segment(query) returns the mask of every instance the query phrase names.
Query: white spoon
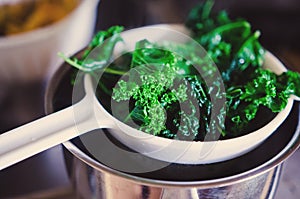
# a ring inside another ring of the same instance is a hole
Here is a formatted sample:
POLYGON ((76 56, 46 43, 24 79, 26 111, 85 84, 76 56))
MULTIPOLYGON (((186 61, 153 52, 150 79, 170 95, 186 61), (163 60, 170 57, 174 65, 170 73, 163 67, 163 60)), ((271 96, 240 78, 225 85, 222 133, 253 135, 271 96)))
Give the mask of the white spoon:
POLYGON ((108 117, 111 117, 100 104, 95 95, 90 75, 85 75, 84 80, 85 97, 80 102, 60 111, 54 113, 32 122, 7 132, 0 135, 0 170, 5 168, 27 158, 47 149, 71 139, 82 134, 98 128, 114 128, 114 122, 108 117), (76 109, 76 114, 74 114, 74 109, 76 109))

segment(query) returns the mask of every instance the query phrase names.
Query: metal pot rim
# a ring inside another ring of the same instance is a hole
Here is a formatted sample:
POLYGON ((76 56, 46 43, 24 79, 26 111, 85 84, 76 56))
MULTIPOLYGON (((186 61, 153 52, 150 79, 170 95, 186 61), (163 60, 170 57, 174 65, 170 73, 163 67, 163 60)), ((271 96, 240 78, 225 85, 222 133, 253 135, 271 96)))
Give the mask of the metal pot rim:
POLYGON ((161 187, 161 186, 168 187, 195 187, 205 188, 225 186, 230 185, 234 183, 243 182, 252 179, 269 171, 273 169, 279 165, 285 160, 293 154, 293 153, 298 147, 300 143, 300 125, 298 125, 296 131, 294 135, 286 147, 278 154, 268 161, 258 167, 236 175, 215 179, 210 180, 194 181, 183 181, 185 182, 177 181, 155 180, 132 175, 133 174, 128 174, 115 170, 100 163, 95 160, 87 155, 74 145, 72 142, 68 141, 62 144, 67 148, 68 152, 69 151, 76 157, 90 166, 97 170, 100 170, 120 177, 125 178, 131 181, 138 181, 145 185, 161 187))

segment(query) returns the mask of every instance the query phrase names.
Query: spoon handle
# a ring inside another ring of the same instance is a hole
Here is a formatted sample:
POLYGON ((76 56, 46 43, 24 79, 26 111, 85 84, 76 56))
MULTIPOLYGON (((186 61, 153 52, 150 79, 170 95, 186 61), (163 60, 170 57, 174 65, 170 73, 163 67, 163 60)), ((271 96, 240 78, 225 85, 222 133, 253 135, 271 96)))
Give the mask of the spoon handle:
MULTIPOLYGON (((24 125, 0 135, 0 170, 25 159, 47 149, 64 142, 75 137, 79 135, 77 128, 78 122, 79 122, 77 117, 75 126, 75 121, 73 109, 73 106, 72 106, 65 109, 24 125)), ((87 117, 82 117, 82 122, 84 123, 87 117)))
POLYGON ((94 94, 91 80, 89 76, 86 76, 84 80, 86 95, 81 101, 69 107, 57 112, 51 114, 7 132, 0 135, 0 170, 16 163, 54 146, 69 140, 82 134, 98 128, 113 128, 113 121, 104 114, 104 109, 99 103, 94 94))

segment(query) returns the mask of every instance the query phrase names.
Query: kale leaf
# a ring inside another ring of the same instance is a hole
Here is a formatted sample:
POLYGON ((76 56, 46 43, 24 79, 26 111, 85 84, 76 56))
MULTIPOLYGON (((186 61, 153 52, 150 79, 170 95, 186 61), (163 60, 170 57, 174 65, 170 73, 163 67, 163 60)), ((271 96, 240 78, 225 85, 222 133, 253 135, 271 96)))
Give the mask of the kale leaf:
POLYGON ((250 122, 256 118, 259 111, 262 107, 276 113, 284 109, 290 95, 300 96, 300 74, 289 70, 279 75, 262 68, 265 50, 259 42, 260 32, 252 30, 251 25, 244 19, 230 19, 226 11, 213 12, 213 0, 207 0, 191 10, 185 25, 191 31, 193 39, 205 49, 208 54, 199 56, 196 52, 197 45, 190 43, 183 44, 165 43, 163 45, 150 42, 146 38, 136 43, 135 50, 126 54, 126 62, 111 61, 113 51, 117 43, 122 41, 121 33, 125 27, 114 26, 105 31, 98 32, 80 58, 73 57, 69 58, 61 53, 60 56, 71 65, 80 70, 93 75, 99 71, 105 71, 102 80, 109 82, 113 80, 118 83, 112 87, 107 86, 104 82, 99 81, 99 88, 117 102, 128 101, 132 106, 129 113, 124 120, 125 123, 130 119, 139 124, 141 130, 147 133, 167 138, 185 140, 208 140, 207 138, 214 140, 221 134, 224 139, 242 135, 249 126, 250 122))
POLYGON ((252 72, 263 64, 263 57, 265 51, 258 40, 260 35, 259 31, 252 32, 251 25, 245 19, 239 19, 231 20, 225 10, 221 11, 216 14, 212 12, 213 4, 213 0, 209 0, 204 3, 200 4, 191 10, 190 14, 187 19, 186 24, 187 27, 193 31, 193 38, 201 44, 206 49, 208 54, 217 65, 221 73, 223 79, 226 85, 232 85, 239 83, 240 79, 237 77, 243 74, 252 72))
MULTIPOLYGON (((136 43, 136 47, 132 54, 131 68, 128 81, 120 80, 117 85, 113 90, 112 98, 118 102, 121 101, 134 99, 135 107, 130 114, 131 118, 142 123, 140 130, 155 135, 166 133, 166 127, 165 123, 167 119, 166 111, 170 110, 175 103, 185 103, 187 100, 187 90, 186 83, 178 72, 177 61, 176 57, 173 53, 162 48, 146 40, 141 41, 136 43)), ((191 111, 196 108, 191 104, 187 109, 191 112, 181 111, 178 113, 178 117, 183 121, 184 125, 178 125, 179 120, 174 120, 174 125, 180 128, 184 127, 185 129, 179 129, 180 135, 189 136, 187 132, 194 131, 193 135, 197 134, 199 120, 195 115, 195 111, 191 111)))
MULTIPOLYGON (((59 56, 63 58, 67 63, 80 70, 90 73, 105 68, 108 64, 110 62, 113 50, 117 42, 122 41, 122 39, 119 33, 123 31, 124 27, 120 26, 111 26, 108 30, 104 31, 100 31, 95 35, 90 43, 83 53, 82 57, 79 59, 76 57, 71 57, 69 58, 62 53, 59 53, 59 56), (96 51, 92 50, 96 49, 96 51), (90 54, 93 53, 93 55, 90 54)), ((123 74, 123 72, 115 71, 110 69, 109 73, 123 74)))
POLYGON ((228 110, 227 117, 231 118, 231 121, 234 122, 235 126, 230 128, 228 131, 234 134, 237 134, 245 128, 249 122, 255 118, 258 110, 262 106, 266 107, 274 113, 282 111, 286 106, 290 95, 299 95, 299 88, 300 73, 290 71, 282 73, 281 75, 277 75, 271 71, 262 69, 257 69, 252 76, 252 80, 243 85, 237 86, 233 86, 227 89, 227 103, 228 110))

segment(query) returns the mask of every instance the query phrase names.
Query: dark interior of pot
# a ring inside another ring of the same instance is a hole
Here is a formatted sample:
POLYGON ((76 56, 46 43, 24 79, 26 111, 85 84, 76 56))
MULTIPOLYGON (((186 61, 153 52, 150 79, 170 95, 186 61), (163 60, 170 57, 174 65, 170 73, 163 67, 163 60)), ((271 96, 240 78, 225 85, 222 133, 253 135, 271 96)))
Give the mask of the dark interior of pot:
MULTIPOLYGON (((154 171, 138 173, 127 173, 136 176, 150 179, 172 181, 199 181, 217 179, 237 175, 254 169, 264 164, 264 168, 258 172, 275 166, 279 164, 291 154, 297 147, 300 143, 298 133, 295 139, 295 134, 300 119, 299 116, 299 103, 295 102, 290 114, 284 123, 261 145, 254 150, 240 157, 226 161, 212 164, 188 165, 171 163, 167 166, 154 171), (283 152, 280 156, 276 155, 283 152), (292 145, 288 144, 293 141, 292 145)), ((119 153, 110 148, 111 143, 125 150, 130 150, 112 137, 108 131, 99 129, 81 136, 70 141, 73 144, 88 157, 94 158, 100 168, 105 162, 95 158, 85 147, 82 143, 80 138, 87 136, 94 136, 96 139, 93 139, 101 151, 109 152, 109 157, 113 158, 118 157, 116 163, 121 162, 138 165, 146 170, 147 165, 155 164, 159 164, 160 161, 138 154, 137 158, 127 157, 116 153, 119 153), (99 131, 106 136, 108 139, 97 139, 99 135, 99 131)), ((46 108, 48 113, 59 110, 72 104, 72 87, 71 83, 72 74, 76 71, 68 65, 64 64, 59 69, 53 77, 49 85, 48 92, 46 96, 46 108)), ((114 168, 114 165, 105 165, 113 169, 117 170, 117 167, 114 168)), ((68 154, 66 158, 67 164, 69 167, 68 156, 71 154, 65 153, 68 154)))

